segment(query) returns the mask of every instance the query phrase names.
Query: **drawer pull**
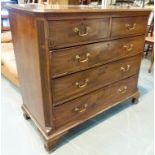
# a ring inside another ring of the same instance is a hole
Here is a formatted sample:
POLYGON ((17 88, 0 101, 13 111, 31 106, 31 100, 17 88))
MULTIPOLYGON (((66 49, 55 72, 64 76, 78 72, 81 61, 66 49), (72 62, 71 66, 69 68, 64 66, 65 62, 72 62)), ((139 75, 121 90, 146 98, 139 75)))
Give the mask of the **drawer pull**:
POLYGON ((124 45, 123 47, 128 51, 132 51, 133 48, 133 44, 129 44, 131 45, 124 45))
POLYGON ((135 30, 136 26, 136 23, 132 24, 134 25, 126 24, 125 23, 126 28, 130 31, 135 30))
POLYGON ((82 113, 85 112, 88 106, 89 105, 85 104, 84 105, 81 109, 77 107, 73 110, 76 112, 82 113))
POLYGON ((78 88, 82 88, 86 86, 87 86, 89 80, 87 79, 85 79, 83 84, 81 84, 78 82, 75 83, 76 86, 78 86, 78 88))
POLYGON ((124 88, 120 88, 117 90, 121 93, 125 93, 127 90, 127 86, 122 87, 124 88))
POLYGON ((88 33, 89 27, 85 27, 85 33, 82 33, 80 29, 77 27, 75 27, 74 30, 75 34, 76 32, 80 37, 84 37, 88 35, 88 33))
POLYGON ((120 69, 121 71, 125 72, 129 71, 129 70, 131 66, 129 65, 128 64, 126 68, 122 66, 120 69))
POLYGON ((80 56, 78 55, 76 55, 76 59, 80 62, 83 63, 88 61, 89 59, 90 53, 87 53, 86 56, 86 58, 82 60, 80 56))

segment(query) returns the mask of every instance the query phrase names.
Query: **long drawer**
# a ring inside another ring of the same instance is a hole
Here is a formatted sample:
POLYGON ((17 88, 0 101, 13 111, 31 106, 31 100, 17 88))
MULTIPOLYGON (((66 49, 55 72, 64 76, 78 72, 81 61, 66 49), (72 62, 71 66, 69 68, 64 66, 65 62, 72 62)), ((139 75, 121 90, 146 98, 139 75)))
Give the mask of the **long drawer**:
POLYGON ((60 76, 75 72, 89 68, 102 64, 112 61, 117 60, 121 58, 130 56, 134 55, 143 51, 144 37, 145 36, 140 36, 138 37, 134 37, 123 39, 116 40, 105 42, 98 43, 82 46, 81 46, 59 50, 53 50, 51 55, 52 57, 52 76, 55 77, 60 77, 60 76))
POLYGON ((138 54, 138 55, 128 58, 113 62, 114 63, 109 63, 105 65, 95 68, 73 74, 59 78, 55 79, 52 81, 53 87, 52 86, 54 104, 60 104, 76 97, 78 97, 85 94, 100 88, 111 83, 128 77, 135 74, 139 71, 139 69, 141 58, 141 54, 138 54))
POLYGON ((128 36, 133 35, 144 34, 146 33, 147 17, 145 16, 140 16, 136 17, 128 17, 116 18, 112 18, 112 24, 111 33, 111 37, 117 37, 128 36))
POLYGON ((49 47, 54 48, 62 47, 70 44, 87 41, 90 41, 98 39, 107 38, 109 34, 109 28, 110 18, 108 17, 106 17, 102 19, 91 19, 87 20, 85 19, 77 20, 73 20, 55 21, 49 21, 49 47))
POLYGON ((103 110, 109 108, 118 102, 119 102, 126 99, 131 95, 137 91, 137 75, 133 76, 124 80, 117 82, 109 86, 105 87, 104 88, 89 94, 76 99, 66 103, 65 104, 54 107, 53 112, 54 115, 56 128, 59 128, 65 125, 71 125, 75 123, 77 124, 86 119, 87 119, 93 115, 94 115, 103 110))

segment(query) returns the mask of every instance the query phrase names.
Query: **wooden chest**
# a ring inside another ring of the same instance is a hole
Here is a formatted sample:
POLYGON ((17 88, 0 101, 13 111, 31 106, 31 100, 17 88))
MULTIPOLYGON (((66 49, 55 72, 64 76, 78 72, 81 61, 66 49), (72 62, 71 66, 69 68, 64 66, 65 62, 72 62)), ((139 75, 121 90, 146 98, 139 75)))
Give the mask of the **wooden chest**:
POLYGON ((134 104, 138 100, 139 94, 137 86, 138 77, 144 44, 147 22, 150 11, 142 9, 127 9, 107 8, 95 7, 97 8, 86 7, 39 5, 9 5, 8 7, 10 16, 11 28, 17 65, 21 87, 21 91, 23 99, 23 104, 22 108, 24 112, 24 117, 32 119, 38 128, 45 141, 45 148, 49 150, 53 149, 58 140, 72 128, 85 121, 122 102, 130 98, 134 104))

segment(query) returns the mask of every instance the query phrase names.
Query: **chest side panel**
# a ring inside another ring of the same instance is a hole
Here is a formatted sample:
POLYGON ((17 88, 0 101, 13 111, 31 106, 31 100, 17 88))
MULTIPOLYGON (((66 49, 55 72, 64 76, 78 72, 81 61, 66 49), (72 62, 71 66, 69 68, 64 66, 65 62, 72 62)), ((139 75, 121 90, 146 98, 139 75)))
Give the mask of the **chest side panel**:
MULTIPOLYGON (((48 121, 46 118, 48 114, 48 112, 45 113, 46 109, 45 107, 46 107, 44 103, 48 103, 51 102, 50 99, 48 92, 45 97, 45 92, 48 91, 47 85, 48 81, 48 75, 47 77, 48 71, 48 64, 46 60, 47 56, 46 55, 46 45, 42 45, 45 41, 44 27, 43 27, 41 22, 37 22, 36 17, 26 14, 22 13, 18 13, 10 11, 10 18, 11 28, 13 39, 14 49, 17 66, 18 74, 21 85, 20 89, 22 94, 24 108, 28 110, 30 114, 41 127, 44 130, 46 130, 46 126, 49 126, 48 121), (42 28, 42 31, 38 31, 38 28, 42 28), (42 66, 46 67, 43 71, 42 66)), ((49 120, 49 115, 48 118, 49 120)))

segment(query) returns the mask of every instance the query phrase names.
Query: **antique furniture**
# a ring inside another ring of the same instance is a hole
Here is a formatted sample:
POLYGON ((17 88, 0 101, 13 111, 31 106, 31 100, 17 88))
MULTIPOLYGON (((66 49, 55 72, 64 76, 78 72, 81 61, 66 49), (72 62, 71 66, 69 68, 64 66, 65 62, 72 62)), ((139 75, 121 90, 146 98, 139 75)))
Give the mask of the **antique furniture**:
POLYGON ((148 52, 151 52, 151 64, 148 71, 150 74, 153 66, 154 60, 154 16, 153 12, 151 12, 148 22, 147 35, 145 39, 145 43, 146 47, 145 45, 146 48, 144 48, 144 53, 146 58, 148 56, 148 52))
POLYGON ((108 109, 128 99, 135 103, 138 101, 139 94, 137 86, 138 77, 142 53, 145 39, 145 35, 148 17, 151 10, 120 8, 105 8, 97 7, 93 8, 89 7, 70 6, 36 5, 9 5, 10 20, 18 72, 21 85, 21 91, 23 99, 23 104, 22 108, 26 119, 31 118, 35 123, 45 142, 45 148, 49 150, 53 149, 58 140, 72 128, 99 114, 108 109))
POLYGON ((16 65, 14 53, 12 41, 12 38, 10 30, 9 17, 7 9, 6 10, 5 5, 10 3, 12 4, 16 4, 17 2, 16 0, 8 1, 2 0, 1 3, 1 73, 10 81, 18 87, 19 85, 19 81, 18 79, 16 65))
POLYGON ((147 44, 150 46, 151 45, 152 46, 151 51, 151 64, 148 71, 150 74, 154 63, 154 36, 151 37, 146 37, 145 42, 147 44))
POLYGON ((1 72, 4 77, 5 77, 16 86, 19 87, 20 84, 19 83, 18 75, 17 70, 15 58, 13 47, 13 46, 12 42, 7 43, 9 42, 5 43, 1 43, 1 72))
POLYGON ((10 81, 16 86, 19 87, 19 82, 18 77, 16 64, 14 52, 11 33, 10 31, 6 31, 1 33, 1 71, 2 75, 8 79, 10 81))

